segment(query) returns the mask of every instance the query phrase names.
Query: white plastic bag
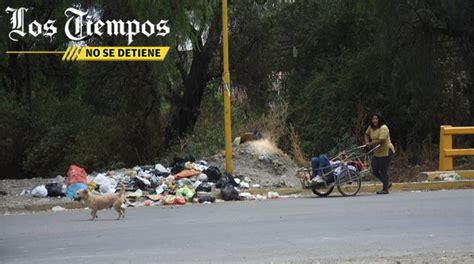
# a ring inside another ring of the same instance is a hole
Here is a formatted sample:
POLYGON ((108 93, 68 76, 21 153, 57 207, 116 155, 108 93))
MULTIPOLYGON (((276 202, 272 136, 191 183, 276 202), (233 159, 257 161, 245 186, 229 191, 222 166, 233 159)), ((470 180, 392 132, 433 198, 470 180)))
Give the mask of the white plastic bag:
POLYGON ((100 193, 103 194, 108 194, 115 193, 115 188, 112 186, 116 185, 111 182, 114 181, 115 183, 115 180, 109 178, 103 174, 99 174, 94 178, 93 182, 100 186, 99 189, 100 193))
POLYGON ((155 167, 155 169, 159 171, 159 172, 166 173, 170 173, 170 170, 166 168, 161 164, 156 164, 155 167))
POLYGON ((106 185, 110 183, 106 176, 105 175, 105 174, 100 173, 93 179, 93 183, 94 182, 98 185, 106 185))
POLYGON ((242 181, 241 181, 239 185, 240 188, 245 189, 249 189, 250 187, 249 183, 242 181))
POLYGON ((47 197, 48 193, 48 192, 45 186, 43 185, 41 185, 34 188, 31 193, 34 197, 38 197, 42 198, 47 197))

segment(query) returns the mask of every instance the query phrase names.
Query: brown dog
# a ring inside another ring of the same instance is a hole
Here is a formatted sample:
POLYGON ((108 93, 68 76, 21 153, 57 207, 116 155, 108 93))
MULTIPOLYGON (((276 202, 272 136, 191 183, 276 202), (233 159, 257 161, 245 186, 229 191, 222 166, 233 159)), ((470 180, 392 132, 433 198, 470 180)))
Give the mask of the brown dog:
POLYGON ((83 201, 91 210, 91 220, 93 220, 97 217, 96 214, 98 210, 114 208, 119 214, 116 220, 118 220, 125 217, 125 208, 124 204, 125 200, 124 195, 125 190, 125 186, 121 182, 121 189, 119 193, 103 195, 95 195, 91 193, 86 189, 84 190, 80 190, 76 193, 76 197, 83 201))

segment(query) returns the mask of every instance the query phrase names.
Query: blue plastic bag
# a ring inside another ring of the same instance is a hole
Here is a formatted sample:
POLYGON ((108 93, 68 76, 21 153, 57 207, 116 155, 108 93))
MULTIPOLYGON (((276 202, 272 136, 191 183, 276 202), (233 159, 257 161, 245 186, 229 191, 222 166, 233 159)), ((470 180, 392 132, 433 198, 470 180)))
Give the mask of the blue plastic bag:
POLYGON ((88 189, 88 186, 86 184, 82 183, 73 183, 67 187, 66 196, 69 198, 74 199, 74 197, 77 191, 85 189, 88 189))

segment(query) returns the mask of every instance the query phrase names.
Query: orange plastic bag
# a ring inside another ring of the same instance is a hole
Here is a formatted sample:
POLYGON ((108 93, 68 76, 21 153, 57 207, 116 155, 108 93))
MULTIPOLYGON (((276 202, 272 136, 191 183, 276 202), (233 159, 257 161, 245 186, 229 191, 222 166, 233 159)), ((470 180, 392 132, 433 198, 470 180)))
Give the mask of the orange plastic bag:
POLYGON ((192 170, 183 170, 183 171, 175 175, 174 175, 176 180, 182 179, 183 178, 187 178, 195 176, 197 176, 202 173, 200 171, 192 170))
POLYGON ((74 183, 82 183, 87 184, 87 176, 86 171, 82 168, 78 166, 74 165, 71 165, 68 170, 67 175, 67 185, 70 185, 74 183))

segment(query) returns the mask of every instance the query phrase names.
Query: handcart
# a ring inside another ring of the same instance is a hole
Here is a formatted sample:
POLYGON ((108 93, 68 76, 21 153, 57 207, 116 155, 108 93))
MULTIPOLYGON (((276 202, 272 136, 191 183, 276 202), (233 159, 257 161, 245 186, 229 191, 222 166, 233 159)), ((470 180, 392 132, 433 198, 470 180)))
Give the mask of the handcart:
POLYGON ((320 168, 317 173, 320 177, 317 182, 314 181, 312 175, 313 175, 312 168, 308 167, 304 167, 297 170, 297 176, 300 180, 303 188, 307 189, 311 189, 313 193, 321 197, 325 197, 331 194, 335 186, 343 196, 354 196, 361 190, 362 178, 371 173, 371 159, 374 150, 381 146, 379 145, 368 151, 366 149, 366 145, 362 145, 348 150, 343 151, 330 159, 330 165, 320 168))

